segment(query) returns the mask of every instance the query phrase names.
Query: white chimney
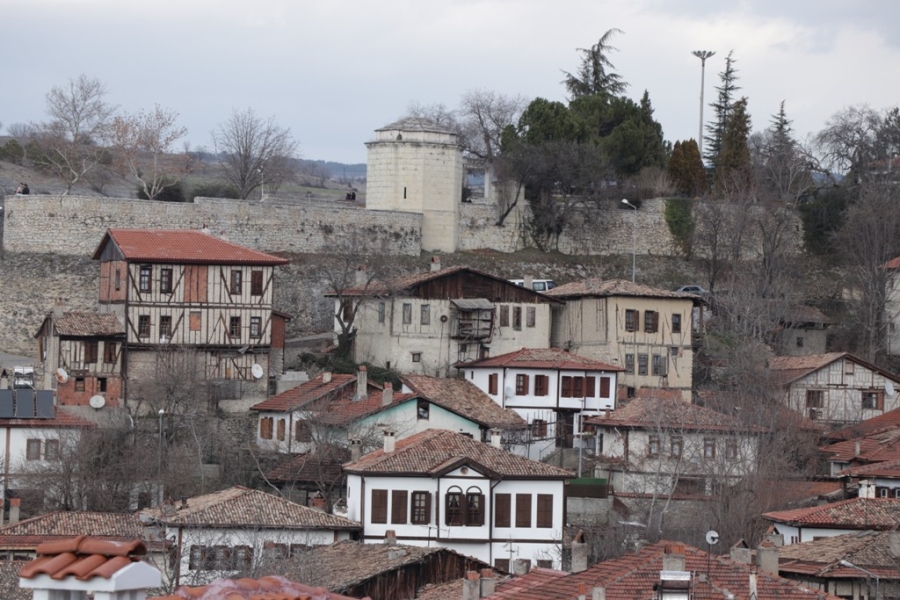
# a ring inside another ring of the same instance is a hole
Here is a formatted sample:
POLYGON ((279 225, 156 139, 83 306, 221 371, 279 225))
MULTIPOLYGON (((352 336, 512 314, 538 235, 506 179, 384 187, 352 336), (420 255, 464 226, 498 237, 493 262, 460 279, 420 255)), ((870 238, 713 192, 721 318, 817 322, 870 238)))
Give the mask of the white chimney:
POLYGON ((21 498, 10 498, 9 521, 10 524, 18 523, 20 519, 21 498))
POLYGON ((367 269, 365 265, 359 265, 355 273, 355 282, 357 286, 364 286, 367 282, 367 269))
POLYGON ((496 589, 496 580, 494 576, 493 569, 486 568, 481 570, 481 574, 480 597, 487 597, 495 593, 496 589))
POLYGON ((359 367, 356 384, 356 393, 353 399, 355 402, 366 398, 368 394, 367 393, 368 386, 367 377, 367 369, 364 365, 359 367))
POLYGON ((606 600, 605 587, 594 587, 592 590, 592 600, 606 600))
POLYGON ((860 455, 861 449, 861 442, 860 440, 856 440, 854 446, 854 457, 858 457, 860 455))
POLYGON ((530 568, 530 562, 523 559, 513 559, 513 574, 517 576, 521 576, 525 575, 529 572, 530 568))
POLYGON ((322 380, 323 384, 326 384, 331 382, 332 378, 332 373, 329 371, 325 371, 322 375, 322 380))
POLYGON ((770 541, 764 541, 757 547, 757 569, 762 572, 771 574, 777 576, 779 571, 779 550, 777 546, 770 541))
POLYGON ((876 493, 875 486, 873 482, 869 480, 860 480, 859 485, 858 498, 876 498, 876 493))
POLYGON ((663 560, 662 571, 685 571, 685 548, 684 544, 673 543, 665 546, 663 560))
POLYGON ((392 403, 393 399, 393 388, 391 382, 385 382, 382 394, 382 406, 388 406, 392 403))
POLYGON ((529 275, 525 275, 524 278, 523 283, 523 287, 524 287, 529 290, 533 290, 533 276, 529 275))
POLYGON ((588 564, 588 552, 587 545, 583 540, 583 532, 579 531, 572 540, 571 547, 571 565, 570 569, 572 573, 579 573, 587 570, 588 564))
POLYGON ((757 573, 751 571, 749 575, 749 598, 758 598, 757 585, 757 573))
POLYGON ((463 581, 462 600, 477 600, 480 596, 480 586, 479 575, 477 571, 468 571, 463 581))
POLYGON ((393 452, 395 448, 395 434, 393 431, 385 430, 384 433, 384 452, 389 453, 393 452))
POLYGON ((385 545, 392 546, 396 546, 397 542, 397 539, 395 530, 386 530, 385 535, 385 545))
POLYGON ((501 430, 493 427, 490 431, 491 437, 491 445, 496 448, 500 449, 502 448, 501 439, 501 430))
POLYGON ((431 259, 430 268, 430 272, 436 272, 441 270, 441 259, 439 255, 434 255, 431 259))
POLYGON ((350 448, 351 462, 357 462, 361 457, 361 440, 357 439, 351 439, 350 442, 350 448))

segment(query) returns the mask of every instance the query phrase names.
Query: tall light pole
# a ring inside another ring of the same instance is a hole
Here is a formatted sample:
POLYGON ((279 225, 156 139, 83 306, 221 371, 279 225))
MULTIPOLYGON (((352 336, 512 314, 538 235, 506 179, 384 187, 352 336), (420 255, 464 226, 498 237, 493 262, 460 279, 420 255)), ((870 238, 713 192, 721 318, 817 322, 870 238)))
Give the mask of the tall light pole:
POLYGON ((843 560, 839 560, 839 564, 846 567, 850 568, 855 569, 867 575, 871 578, 875 578, 875 600, 879 600, 880 595, 879 584, 879 578, 873 573, 846 560, 841 559, 843 560))
POLYGON ((637 214, 637 207, 629 202, 627 199, 622 199, 622 203, 627 206, 634 210, 633 231, 633 253, 632 276, 632 282, 635 282, 636 270, 636 236, 637 214))
POLYGON ((715 51, 698 50, 691 53, 701 59, 701 76, 700 99, 700 112, 698 141, 698 148, 702 159, 703 131, 703 118, 705 74, 705 65, 706 59, 712 57, 715 53, 715 51))

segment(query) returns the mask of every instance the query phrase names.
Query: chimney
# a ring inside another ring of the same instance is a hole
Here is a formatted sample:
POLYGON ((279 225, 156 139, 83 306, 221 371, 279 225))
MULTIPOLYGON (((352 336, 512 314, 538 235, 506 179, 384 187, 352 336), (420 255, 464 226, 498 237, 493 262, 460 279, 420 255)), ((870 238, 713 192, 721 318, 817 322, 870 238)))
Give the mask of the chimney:
POLYGON ((730 558, 733 562, 745 565, 752 565, 752 553, 750 548, 740 545, 736 545, 730 548, 729 555, 730 558))
POLYGON ((869 480, 860 480, 859 483, 858 498, 875 498, 875 485, 869 480))
POLYGON ((388 406, 392 403, 393 399, 393 390, 392 383, 388 382, 385 382, 382 394, 382 406, 388 406))
POLYGON ((405 548, 393 546, 388 549, 388 559, 392 561, 396 561, 405 556, 406 556, 407 552, 405 548))
POLYGON ((351 439, 350 442, 350 448, 351 462, 357 462, 361 457, 361 440, 357 439, 351 439))
POLYGON ((479 575, 477 571, 468 571, 463 582, 462 600, 478 600, 480 593, 480 586, 479 575))
POLYGON ((758 598, 757 583, 757 573, 751 571, 749 574, 749 598, 758 598))
POLYGON ((662 568, 663 571, 685 571, 685 548, 684 544, 667 544, 665 547, 665 551, 662 568))
POLYGON ((587 588, 586 584, 582 582, 578 584, 578 597, 577 595, 578 600, 587 600, 586 598, 587 588))
POLYGON ((367 377, 367 370, 364 365, 359 367, 357 376, 356 387, 356 393, 353 399, 355 402, 366 398, 368 394, 367 393, 368 384, 367 377))
POLYGON ((496 589, 496 580, 494 577, 493 570, 489 568, 481 569, 481 578, 480 597, 487 597, 495 593, 496 589))
POLYGON ((394 451, 395 445, 395 432, 388 430, 384 430, 384 447, 383 449, 385 453, 390 453, 394 451))
POLYGON ((21 498, 10 498, 9 521, 10 524, 18 523, 20 519, 21 498))
POLYGON ((434 255, 431 259, 430 268, 430 272, 436 272, 441 270, 441 259, 439 255, 434 255))
POLYGON ((502 448, 501 441, 501 433, 500 429, 496 428, 492 428, 490 431, 491 436, 490 440, 491 445, 496 448, 500 449, 502 448))
POLYGON ((757 570, 777 576, 779 571, 779 551, 777 546, 771 541, 762 541, 757 550, 757 570))
POLYGON ((188 503, 187 496, 181 496, 181 509, 185 509, 188 507, 188 503))
POLYGON ((367 282, 367 269, 365 265, 359 265, 355 273, 355 282, 357 286, 364 286, 367 282))
POLYGON ((330 371, 326 371, 322 373, 322 380, 323 384, 326 384, 331 382, 332 378, 332 374, 330 371))
POLYGON ((54 320, 60 319, 64 313, 64 309, 65 305, 63 297, 57 297, 54 304, 52 311, 52 315, 54 320))
POLYGON ((861 449, 861 441, 859 440, 855 440, 854 447, 854 457, 858 457, 860 455, 861 449))
POLYGON ((782 534, 772 533, 767 533, 763 535, 763 541, 768 541, 774 544, 777 548, 783 547, 784 543, 784 537, 782 534))
POLYGON ((533 277, 530 275, 525 275, 523 281, 523 287, 524 287, 529 290, 533 290, 533 277))
POLYGON ((514 559, 513 564, 513 575, 518 576, 524 576, 529 572, 530 568, 530 562, 523 559, 514 559))
POLYGON ((579 531, 572 540, 571 547, 571 567, 570 569, 572 573, 579 573, 587 570, 588 552, 587 545, 583 540, 583 532, 579 531))
POLYGON ((592 590, 592 600, 606 600, 605 587, 594 587, 592 590))
POLYGON ((396 546, 397 542, 396 534, 395 530, 386 530, 385 535, 385 539, 384 543, 388 546, 396 546))

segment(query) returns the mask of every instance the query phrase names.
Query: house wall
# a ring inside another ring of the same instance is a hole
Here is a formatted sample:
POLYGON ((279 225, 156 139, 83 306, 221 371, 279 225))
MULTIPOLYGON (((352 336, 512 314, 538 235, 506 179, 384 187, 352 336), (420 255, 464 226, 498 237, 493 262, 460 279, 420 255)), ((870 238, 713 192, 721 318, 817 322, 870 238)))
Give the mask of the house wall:
POLYGON ((552 345, 592 359, 626 368, 626 355, 634 355, 634 368, 620 374, 618 385, 622 388, 668 388, 682 391, 682 396, 689 402, 692 383, 693 356, 692 343, 692 301, 683 299, 651 298, 617 296, 604 298, 588 297, 567 300, 565 305, 553 307, 554 323, 552 345), (639 325, 636 331, 626 331, 625 310, 639 311, 639 325), (656 311, 658 315, 658 327, 655 333, 645 331, 646 311, 656 311), (666 376, 653 374, 653 359, 655 355, 661 357, 666 367, 666 376), (647 356, 646 375, 639 374, 640 355, 647 356), (681 320, 680 332, 673 332, 672 323, 673 315, 679 315, 681 320))
MULTIPOLYGON (((74 428, 40 427, 13 427, 0 421, 0 448, 3 448, 3 490, 5 495, 8 489, 32 489, 35 485, 30 474, 43 472, 64 460, 67 453, 72 452, 81 436, 81 430, 74 428), (32 459, 27 458, 28 439, 40 441, 40 457, 32 459), (58 458, 47 457, 48 441, 57 442, 59 449, 58 458)), ((49 489, 43 492, 50 493, 49 489)))
POLYGON ((782 356, 799 356, 823 354, 827 352, 827 342, 828 330, 824 329, 804 328, 786 328, 777 334, 775 344, 778 349, 778 354, 782 356))
POLYGON ((815 419, 837 424, 854 423, 871 418, 900 407, 900 383, 889 379, 883 375, 846 358, 842 358, 791 383, 786 394, 785 401, 790 408, 812 418, 812 410, 816 410, 815 419), (875 393, 883 399, 883 408, 863 408, 863 392, 875 393), (823 391, 823 400, 821 408, 808 406, 807 398, 810 391, 815 392, 823 391), (889 380, 896 387, 893 397, 885 392, 885 385, 889 380))
POLYGON ((784 535, 784 544, 787 545, 812 541, 817 538, 826 537, 833 537, 854 532, 854 529, 842 529, 802 527, 780 523, 772 523, 775 533, 784 535))
POLYGON ((900 354, 900 275, 897 270, 892 270, 887 273, 886 281, 885 302, 885 315, 886 325, 885 329, 886 341, 886 350, 889 355, 896 355, 900 354))

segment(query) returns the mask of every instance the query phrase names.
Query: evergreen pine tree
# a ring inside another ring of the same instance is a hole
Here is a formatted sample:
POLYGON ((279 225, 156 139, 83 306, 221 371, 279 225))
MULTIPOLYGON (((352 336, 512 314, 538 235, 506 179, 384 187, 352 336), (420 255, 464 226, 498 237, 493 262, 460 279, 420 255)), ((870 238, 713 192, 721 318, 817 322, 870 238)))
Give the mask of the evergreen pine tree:
POLYGON ((690 192, 690 186, 686 171, 686 164, 681 142, 676 140, 667 167, 667 173, 676 190, 680 193, 686 195, 690 192))
POLYGON ((686 167, 687 179, 689 182, 689 195, 693 197, 699 196, 704 194, 708 191, 707 174, 700 153, 698 143, 693 139, 688 139, 682 146, 683 159, 686 167))
POLYGON ((718 93, 716 101, 710 104, 714 112, 714 120, 706 125, 708 135, 703 138, 706 145, 706 158, 714 171, 718 166, 719 155, 722 148, 722 141, 729 115, 732 109, 734 93, 741 88, 736 85, 737 71, 734 67, 735 61, 732 50, 726 58, 726 66, 724 71, 719 74, 721 85, 715 88, 718 93))
POLYGON ((746 183, 750 175, 750 155, 748 142, 751 126, 750 117, 747 111, 747 98, 745 97, 734 103, 728 117, 722 138, 716 168, 716 178, 720 186, 727 188, 742 183, 746 183))

